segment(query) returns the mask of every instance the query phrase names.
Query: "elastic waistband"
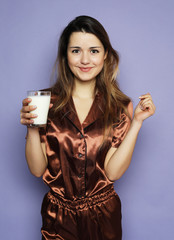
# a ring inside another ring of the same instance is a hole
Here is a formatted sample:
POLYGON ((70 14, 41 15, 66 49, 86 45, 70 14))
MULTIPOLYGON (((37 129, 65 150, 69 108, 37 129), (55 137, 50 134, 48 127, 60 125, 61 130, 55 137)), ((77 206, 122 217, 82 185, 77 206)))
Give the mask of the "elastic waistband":
POLYGON ((57 194, 52 191, 48 192, 47 196, 53 204, 55 204, 71 210, 75 210, 88 208, 92 206, 97 205, 110 199, 112 196, 117 195, 115 191, 113 186, 108 190, 106 190, 106 191, 99 194, 97 194, 93 196, 75 200, 71 200, 64 198, 61 196, 57 194))

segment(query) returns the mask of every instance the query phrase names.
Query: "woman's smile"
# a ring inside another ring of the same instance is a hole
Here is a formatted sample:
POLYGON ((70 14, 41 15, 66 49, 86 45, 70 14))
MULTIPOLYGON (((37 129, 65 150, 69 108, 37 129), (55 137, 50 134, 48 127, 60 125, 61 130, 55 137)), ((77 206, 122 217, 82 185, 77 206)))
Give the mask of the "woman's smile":
POLYGON ((82 72, 89 72, 92 68, 93 67, 79 67, 82 72))

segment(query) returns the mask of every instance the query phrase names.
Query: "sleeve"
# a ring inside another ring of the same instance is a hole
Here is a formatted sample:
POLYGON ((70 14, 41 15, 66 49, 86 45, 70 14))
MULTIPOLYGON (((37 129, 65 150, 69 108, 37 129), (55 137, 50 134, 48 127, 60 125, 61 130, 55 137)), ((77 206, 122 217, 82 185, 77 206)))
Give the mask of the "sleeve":
POLYGON ((40 139, 41 143, 45 143, 46 141, 46 129, 44 128, 39 128, 40 139))
POLYGON ((131 119, 124 113, 121 113, 120 119, 119 123, 114 126, 113 129, 112 143, 112 147, 117 148, 119 147, 126 135, 129 130, 131 124, 133 112, 133 105, 131 101, 128 106, 128 111, 130 115, 131 119))

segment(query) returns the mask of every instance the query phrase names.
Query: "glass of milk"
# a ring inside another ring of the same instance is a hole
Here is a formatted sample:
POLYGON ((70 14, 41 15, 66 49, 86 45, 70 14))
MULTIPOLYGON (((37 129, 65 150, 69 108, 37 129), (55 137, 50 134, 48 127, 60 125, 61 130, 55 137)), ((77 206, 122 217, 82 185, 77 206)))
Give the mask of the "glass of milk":
POLYGON ((31 111, 33 112, 31 113, 39 115, 35 118, 33 118, 34 122, 34 123, 29 125, 32 127, 44 127, 46 125, 47 121, 48 112, 50 103, 51 92, 49 91, 27 91, 27 97, 33 100, 28 104, 30 105, 34 105, 38 107, 34 110, 31 111))

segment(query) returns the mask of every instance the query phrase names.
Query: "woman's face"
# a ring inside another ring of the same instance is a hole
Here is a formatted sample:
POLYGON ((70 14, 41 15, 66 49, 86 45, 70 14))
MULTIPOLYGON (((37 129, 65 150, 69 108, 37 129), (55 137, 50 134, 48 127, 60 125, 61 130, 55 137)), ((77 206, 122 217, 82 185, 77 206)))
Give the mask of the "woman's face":
POLYGON ((103 67, 107 54, 106 54, 102 43, 101 42, 94 34, 82 32, 73 32, 70 37, 68 46, 67 50, 67 54, 68 64, 71 70, 74 75, 75 80, 82 81, 93 81, 97 78, 96 77, 101 71, 103 67))

